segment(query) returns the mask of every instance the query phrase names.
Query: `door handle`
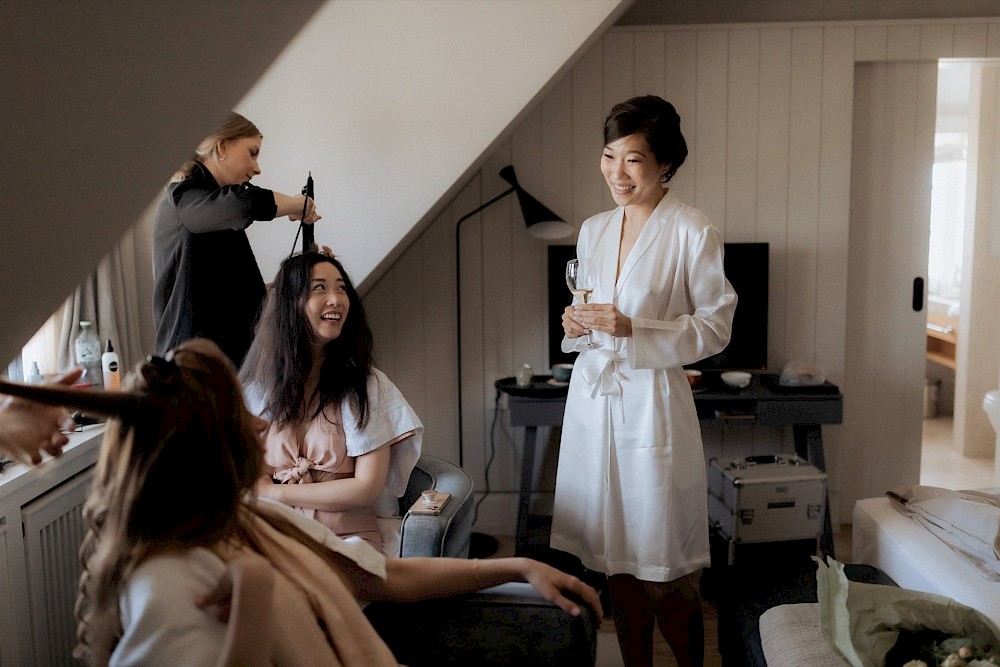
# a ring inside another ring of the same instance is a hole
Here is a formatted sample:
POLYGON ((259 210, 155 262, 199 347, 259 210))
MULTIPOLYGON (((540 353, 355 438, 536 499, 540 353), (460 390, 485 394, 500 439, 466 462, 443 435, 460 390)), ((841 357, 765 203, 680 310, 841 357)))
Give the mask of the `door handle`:
POLYGON ((913 311, 918 312, 922 311, 924 307, 924 279, 919 276, 914 278, 913 282, 912 303, 912 307, 913 311))

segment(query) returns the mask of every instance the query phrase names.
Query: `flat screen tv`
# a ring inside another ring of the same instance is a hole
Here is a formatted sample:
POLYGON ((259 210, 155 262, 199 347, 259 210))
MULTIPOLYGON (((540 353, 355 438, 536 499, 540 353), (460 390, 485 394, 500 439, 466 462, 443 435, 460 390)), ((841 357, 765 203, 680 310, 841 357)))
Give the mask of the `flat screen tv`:
POLYGON ((768 287, 769 275, 769 247, 767 243, 724 243, 724 267, 726 275, 738 296, 730 344, 721 352, 686 367, 699 369, 744 369, 751 370, 767 368, 768 287))
MULTIPOLYGON (((699 369, 765 369, 767 365, 768 286, 769 274, 769 247, 767 243, 725 243, 724 267, 727 277, 737 293, 738 301, 730 344, 720 353, 688 366, 699 369)), ((561 315, 564 307, 571 303, 572 298, 566 286, 564 274, 566 262, 575 256, 575 245, 550 245, 549 250, 548 284, 549 308, 549 358, 551 364, 572 362, 577 353, 563 353, 560 348, 562 338, 561 315)))

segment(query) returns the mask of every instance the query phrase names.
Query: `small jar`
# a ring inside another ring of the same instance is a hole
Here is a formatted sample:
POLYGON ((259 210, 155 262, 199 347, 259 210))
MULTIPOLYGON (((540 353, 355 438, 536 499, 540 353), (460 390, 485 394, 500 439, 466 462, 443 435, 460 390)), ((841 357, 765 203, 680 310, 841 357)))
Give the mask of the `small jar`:
POLYGON ((533 374, 533 369, 529 364, 525 363, 517 372, 516 377, 516 384, 521 387, 526 387, 531 385, 533 374))

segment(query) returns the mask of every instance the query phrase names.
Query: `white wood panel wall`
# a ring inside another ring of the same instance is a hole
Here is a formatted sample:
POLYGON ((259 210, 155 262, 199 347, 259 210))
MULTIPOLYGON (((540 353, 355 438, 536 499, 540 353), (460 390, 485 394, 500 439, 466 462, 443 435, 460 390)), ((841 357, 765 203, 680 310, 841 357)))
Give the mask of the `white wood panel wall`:
MULTIPOLYGON (((1000 56, 1000 21, 962 19, 954 22, 931 21, 703 26, 612 27, 512 132, 447 209, 365 297, 376 338, 377 360, 417 409, 426 426, 425 451, 458 463, 458 402, 456 397, 454 224, 459 217, 507 188, 496 172, 512 163, 525 188, 577 228, 585 218, 613 206, 598 168, 604 116, 613 104, 636 94, 658 94, 675 103, 691 153, 672 184, 679 197, 703 210, 730 241, 770 242, 769 365, 776 370, 793 358, 820 364, 833 382, 844 382, 850 182, 854 64, 860 61, 1000 56)), ((546 246, 526 234, 518 207, 510 196, 462 225, 462 371, 463 463, 481 492, 494 412, 494 382, 527 361, 540 373, 548 367, 546 333, 546 246)), ((496 426, 496 453, 490 476, 491 494, 480 510, 479 527, 490 532, 511 534, 515 520, 521 429, 511 429, 502 408, 496 426)), ((850 517, 853 497, 837 499, 841 475, 851 474, 852 445, 841 441, 840 427, 823 429, 835 517, 850 517)), ((751 452, 763 438, 733 429, 705 434, 708 455, 736 456, 751 452)), ((541 428, 540 443, 550 436, 541 428)))

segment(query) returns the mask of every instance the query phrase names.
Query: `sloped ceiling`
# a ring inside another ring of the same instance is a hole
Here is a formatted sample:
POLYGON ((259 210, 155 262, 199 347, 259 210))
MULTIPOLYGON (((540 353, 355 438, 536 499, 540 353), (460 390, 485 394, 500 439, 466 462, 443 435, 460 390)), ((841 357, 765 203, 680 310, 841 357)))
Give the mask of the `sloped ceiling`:
MULTIPOLYGON (((289 193, 298 192, 311 169, 323 219, 316 231, 317 241, 334 246, 361 285, 390 263, 478 168, 478 160, 492 149, 533 101, 631 4, 631 0, 320 0, 101 1, 7 0, 0 2, 0 61, 3 65, 0 203, 0 359, 10 359, 160 194, 169 175, 230 108, 245 112, 265 135, 259 184, 289 193)), ((291 248, 296 228, 286 221, 253 225, 250 236, 266 279, 291 248)))
MULTIPOLYGON (((310 170, 314 178, 318 208, 324 219, 316 227, 316 241, 332 246, 363 291, 447 203, 525 111, 567 68, 631 4, 631 0, 475 0, 413 0, 390 2, 328 2, 236 108, 257 123, 265 137, 260 160, 262 173, 254 182, 288 193, 300 191, 310 170)), ((280 221, 252 226, 249 233, 265 279, 269 279, 293 246, 295 225, 280 221)))
POLYGON ((317 0, 215 0, 201 3, 187 0, 60 2, 49 0, 3 0, 0 4, 0 126, 3 130, 0 150, 0 308, 0 359, 7 361, 88 274, 157 196, 175 167, 191 155, 191 148, 240 100, 322 3, 317 0))

